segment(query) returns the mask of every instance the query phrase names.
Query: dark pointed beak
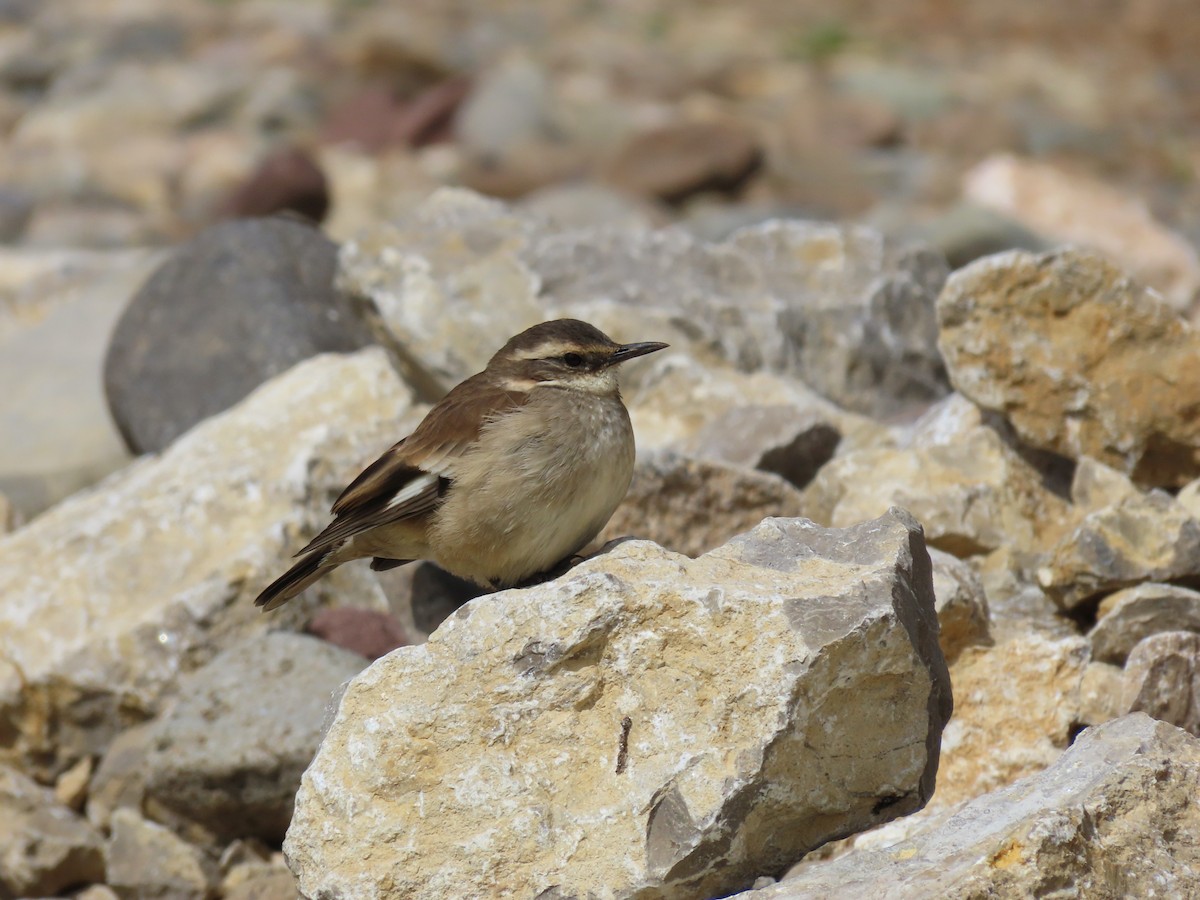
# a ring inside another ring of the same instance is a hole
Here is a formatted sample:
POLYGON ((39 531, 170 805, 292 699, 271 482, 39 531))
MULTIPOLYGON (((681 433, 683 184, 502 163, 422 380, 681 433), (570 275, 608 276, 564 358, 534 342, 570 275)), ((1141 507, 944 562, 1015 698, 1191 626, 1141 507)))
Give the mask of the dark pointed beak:
POLYGON ((614 365, 667 348, 668 344, 660 342, 642 342, 622 345, 610 357, 609 364, 614 365))

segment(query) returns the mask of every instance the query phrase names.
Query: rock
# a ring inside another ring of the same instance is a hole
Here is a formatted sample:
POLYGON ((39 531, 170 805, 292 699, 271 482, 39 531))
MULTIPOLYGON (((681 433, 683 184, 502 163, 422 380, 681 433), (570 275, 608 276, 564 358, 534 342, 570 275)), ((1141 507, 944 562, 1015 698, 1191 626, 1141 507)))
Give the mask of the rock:
POLYGON ((99 480, 127 462, 130 457, 109 415, 101 387, 102 364, 108 336, 130 294, 158 262, 158 254, 140 251, 109 252, 0 249, 0 383, 13 386, 0 395, 0 485, 21 514, 30 518, 66 496, 99 480))
POLYGON ((21 238, 31 218, 35 204, 35 198, 21 189, 5 185, 0 185, 0 244, 15 243, 21 238))
POLYGON ((284 865, 257 864, 238 866, 222 881, 221 900, 301 900, 295 877, 284 865))
POLYGON ((457 110, 454 128, 456 136, 469 156, 486 159, 501 160, 518 148, 555 136, 556 129, 550 78, 538 63, 526 56, 514 54, 500 61, 496 66, 480 75, 457 110))
POLYGON ((382 572, 377 575, 387 597, 392 614, 402 629, 411 638, 405 643, 414 644, 424 643, 432 632, 448 617, 468 601, 491 591, 452 575, 430 562, 418 562, 412 565, 382 572))
POLYGON ((1104 182, 1058 169, 1051 165, 1004 155, 987 158, 964 176, 964 193, 971 201, 1011 217, 1036 232, 1059 242, 1078 244, 1101 251, 1161 292, 1176 310, 1186 310, 1200 288, 1200 257, 1188 242, 1156 220, 1144 202, 1104 182))
POLYGON ((522 211, 545 220, 560 228, 573 229, 600 227, 617 227, 630 230, 643 230, 667 224, 668 214, 655 204, 604 185, 584 182, 550 185, 524 197, 519 206, 522 211))
POLYGON ((156 713, 184 670, 198 667, 223 649, 263 630, 296 628, 311 615, 314 601, 328 591, 347 604, 383 606, 383 598, 369 571, 346 566, 344 575, 272 617, 263 617, 250 601, 269 579, 282 570, 295 547, 325 519, 330 501, 363 464, 395 440, 393 428, 411 399, 379 350, 348 356, 325 355, 307 362, 259 389, 236 408, 197 427, 158 458, 140 460, 95 489, 72 497, 0 542, 0 716, 13 724, 8 750, 30 754, 42 765, 68 765, 81 755, 100 755, 116 732, 156 713))
POLYGON ((990 648, 970 647, 962 651, 951 670, 956 712, 945 732, 934 805, 941 808, 982 795, 1053 764, 1072 741, 1083 703, 1081 691, 1088 662, 1087 643, 1079 636, 1053 640, 1035 634, 998 643, 990 648))
POLYGON ((309 222, 319 223, 324 220, 330 205, 329 187, 325 175, 311 155, 299 147, 285 145, 268 154, 224 202, 222 212, 230 218, 260 218, 282 213, 292 213, 309 222))
POLYGON ((670 550, 695 557, 722 544, 736 534, 750 530, 767 517, 793 517, 801 514, 803 496, 779 476, 739 467, 691 459, 668 453, 645 457, 637 464, 629 490, 607 525, 589 547, 595 549, 624 536, 650 540, 670 550))
POLYGON ((1200 335, 1164 303, 1097 254, 1076 250, 1065 250, 1038 256, 1015 251, 981 260, 953 274, 938 301, 940 344, 954 387, 980 406, 1003 414, 1026 444, 1076 459, 1087 455, 1126 474, 1143 486, 1180 486, 1200 474, 1200 420, 1194 414, 1195 398, 1200 395, 1200 335))
POLYGON ((969 565, 949 554, 935 548, 929 550, 932 564, 936 609, 939 622, 939 644, 948 663, 952 664, 966 647, 991 644, 989 613, 987 599, 981 582, 969 565))
POLYGON ((396 648, 413 642, 406 633, 399 621, 389 614, 376 610, 350 607, 320 609, 306 627, 307 632, 331 644, 370 660, 376 659, 396 648))
POLYGON ((932 437, 904 449, 864 449, 838 456, 825 465, 805 491, 805 511, 813 519, 839 528, 878 515, 890 505, 905 505, 923 524, 930 544, 962 558, 1009 545, 1028 550, 1041 550, 1064 531, 1068 521, 1067 503, 1044 487, 1042 476, 990 427, 978 425, 937 444, 932 437))
MULTIPOLYGON (((441 190, 396 222, 376 226, 341 248, 338 285, 362 304, 408 380, 426 400, 437 400, 450 386, 481 369, 504 338, 544 319, 569 315, 591 322, 620 340, 662 339, 708 365, 724 362, 747 373, 766 370, 808 381, 823 395, 848 408, 877 415, 904 412, 947 393, 947 383, 936 345, 935 297, 946 275, 945 262, 930 250, 894 248, 873 230, 797 222, 772 222, 739 231, 723 244, 707 244, 676 228, 650 232, 603 227, 560 230, 462 190, 441 190)), ((629 371, 627 385, 636 385, 637 371, 629 371)))
POLYGON ((363 657, 305 635, 274 633, 251 639, 224 652, 180 682, 179 699, 153 726, 150 751, 146 759, 146 809, 158 820, 198 827, 219 842, 251 836, 278 845, 286 831, 300 777, 316 752, 326 711, 342 684, 367 665, 363 657))
POLYGON ((1200 592, 1169 584, 1145 583, 1117 591, 1104 598, 1097 611, 1098 619, 1088 636, 1094 659, 1122 666, 1134 646, 1152 634, 1171 631, 1200 632, 1200 592))
POLYGON ((16 769, 0 764, 0 895, 17 897, 51 896, 72 887, 103 880, 105 871, 102 838, 90 825, 70 809, 57 802, 52 791, 40 786, 16 769))
POLYGON ((367 897, 381 890, 416 897, 489 897, 497 884, 520 885, 526 893, 660 897, 716 896, 751 884, 762 871, 776 871, 829 838, 921 807, 933 788, 940 731, 951 709, 947 677, 936 640, 931 577, 917 524, 901 511, 843 533, 798 520, 773 520, 694 561, 646 543, 627 543, 538 588, 500 593, 468 603, 419 648, 404 648, 378 661, 353 681, 303 783, 284 850, 306 896, 367 897))
POLYGON ((1200 737, 1200 636, 1193 632, 1173 631, 1153 634, 1140 641, 1130 653, 1125 665, 1121 704, 1128 711, 1141 711, 1200 737))
POLYGON ((1082 457, 1075 468, 1070 491, 1071 501, 1076 510, 1085 514, 1126 501, 1137 501, 1142 494, 1125 474, 1087 457, 1082 457))
POLYGON ((776 474, 798 488, 805 487, 835 452, 842 438, 836 423, 817 412, 786 405, 757 405, 736 407, 716 417, 684 445, 684 451, 699 458, 723 462, 776 474))
MULTIPOLYGON (((967 202, 953 207, 937 218, 916 229, 916 236, 944 254, 951 270, 960 268, 980 258, 1009 250, 1023 250, 1039 253, 1050 249, 1048 242, 1009 216, 967 202)), ((911 219, 911 210, 906 218, 911 219)))
POLYGON ((1183 897, 1193 893, 1200 854, 1195 835, 1200 832, 1200 815, 1192 800, 1200 773, 1200 743, 1175 727, 1135 714, 1085 731, 1051 768, 958 808, 943 824, 888 847, 858 851, 806 871, 764 890, 736 895, 741 900, 783 900, 835 896, 950 897, 1034 897, 1067 893, 1085 897, 1146 896, 1183 897))
POLYGON ((95 766, 93 758, 89 756, 82 758, 74 765, 59 776, 55 783, 54 794, 57 801, 63 805, 77 812, 82 810, 87 799, 88 793, 88 788, 95 766))
POLYGON ((683 122, 669 125, 632 136, 607 164, 604 175, 606 181, 631 194, 652 197, 670 203, 678 203, 695 194, 706 192, 735 193, 761 167, 763 152, 757 135, 742 123, 731 122, 683 122))
POLYGON ((879 417, 925 405, 950 393, 943 362, 938 352, 935 302, 948 273, 944 258, 922 246, 897 247, 879 233, 863 227, 799 222, 773 222, 735 232, 727 244, 761 263, 764 285, 781 308, 773 325, 786 338, 784 369, 846 409, 879 417))
POLYGON ((1177 495, 1176 500, 1195 518, 1200 520, 1200 478, 1184 486, 1177 495))
POLYGON ((274 219, 225 223, 209 229, 181 247, 154 272, 123 313, 112 338, 105 363, 104 384, 112 415, 133 452, 159 451, 197 422, 228 408, 265 381, 317 353, 355 351, 370 342, 369 330, 332 288, 337 248, 317 231, 299 222, 274 219))
POLYGON ((1102 724, 1118 717, 1131 709, 1128 705, 1122 703, 1122 693, 1125 674, 1120 667, 1105 663, 1092 661, 1086 666, 1080 686, 1080 707, 1078 719, 1079 724, 1090 726, 1102 724))
POLYGON ((1162 491, 1152 491, 1101 509, 1088 515, 1053 547, 1049 560, 1038 571, 1039 585, 1065 610, 1075 609, 1098 595, 1150 581, 1161 582, 1200 577, 1200 522, 1170 496, 1162 491))
POLYGON ((152 720, 126 729, 113 738, 99 764, 89 786, 86 808, 87 819, 98 828, 110 830, 112 814, 118 809, 125 808, 141 811, 144 799, 146 775, 145 760, 150 751, 154 735, 152 720))
POLYGON ((1033 550, 1021 551, 1005 546, 985 555, 972 557, 969 561, 981 580, 987 597, 993 638, 999 642, 1035 633, 1051 640, 1077 636, 1079 632, 1078 623, 1066 615, 1037 582, 1037 569, 1045 561, 1045 554, 1033 550))
POLYGON ((470 83, 466 78, 452 77, 433 85, 407 100, 400 99, 384 85, 370 85, 342 101, 333 108, 322 128, 322 142, 347 145, 372 154, 396 147, 419 147, 451 138, 453 117, 470 89, 470 83))
POLYGON ((131 809, 119 809, 112 816, 112 832, 107 851, 107 882, 123 900, 136 898, 157 897, 185 900, 208 900, 215 895, 216 870, 199 849, 187 843, 163 826, 147 821, 131 809))

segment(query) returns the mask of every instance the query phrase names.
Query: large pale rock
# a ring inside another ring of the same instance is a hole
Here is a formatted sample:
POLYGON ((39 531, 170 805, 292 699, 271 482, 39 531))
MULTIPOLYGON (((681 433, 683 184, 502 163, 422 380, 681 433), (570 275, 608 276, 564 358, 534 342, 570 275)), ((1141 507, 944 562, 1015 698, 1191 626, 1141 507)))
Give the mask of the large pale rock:
POLYGON ((910 509, 923 524, 930 544, 958 556, 967 556, 1009 545, 1036 550, 1057 539, 1067 524, 1068 504, 1047 489, 1040 474, 990 426, 978 425, 950 434, 946 440, 929 440, 904 448, 864 449, 840 455, 823 467, 805 491, 806 515, 837 528, 877 516, 892 504, 910 509))
POLYGON ((0 384, 7 386, 0 396, 0 488, 27 518, 99 479, 128 462, 130 456, 110 417, 102 388, 103 361, 109 335, 129 297, 158 261, 158 255, 143 251, 95 252, 0 249, 0 384))
POLYGON ((552 583, 473 600, 419 647, 401 649, 378 661, 352 682, 314 763, 305 775, 284 849, 306 895, 328 897, 488 897, 507 887, 528 895, 670 898, 722 895, 775 872, 829 838, 918 809, 933 791, 940 732, 951 710, 948 679, 937 641, 930 570, 917 524, 902 510, 845 532, 825 530, 803 520, 773 520, 694 561, 643 542, 626 543, 552 583))
POLYGON ((251 836, 276 844, 284 838, 302 773, 316 752, 327 709, 340 686, 367 665, 367 659, 307 635, 274 633, 257 637, 224 652, 180 682, 180 699, 152 725, 151 749, 144 761, 146 773, 146 807, 156 818, 198 827, 218 842, 251 836))
POLYGON ((652 231, 606 227, 559 229, 462 190, 440 190, 417 208, 346 243, 340 252, 338 285, 367 308, 381 341, 390 347, 410 382, 429 400, 480 368, 506 337, 547 317, 570 316, 590 321, 619 340, 663 340, 708 362, 722 361, 744 371, 770 370, 808 380, 817 391, 850 409, 875 414, 921 405, 948 392, 944 369, 936 347, 935 298, 947 275, 944 261, 932 250, 896 248, 873 230, 793 221, 773 221, 740 230, 722 243, 706 243, 677 228, 652 231))
POLYGON ((1089 514, 1056 544, 1046 564, 1038 570, 1038 582, 1063 609, 1071 610, 1099 595, 1144 582, 1194 579, 1200 575, 1200 522, 1184 507, 1163 491, 1152 491, 1147 494, 1134 496, 1089 514))
POLYGON ((737 895, 740 900, 793 900, 845 896, 968 898, 1068 896, 1089 897, 1193 897, 1200 872, 1200 809, 1194 801, 1200 774, 1200 742, 1178 729, 1142 715, 1131 715, 1085 731, 1051 768, 960 807, 940 825, 887 847, 854 852, 832 862, 811 867, 773 887, 737 895))
POLYGON ((987 598, 980 579, 967 563, 941 550, 932 547, 930 551, 939 628, 939 642, 948 663, 952 663, 967 646, 991 644, 990 619, 987 598))
MULTIPOLYGON (((331 498, 374 455, 395 440, 394 425, 410 398, 378 349, 356 355, 317 357, 262 387, 236 408, 197 427, 158 458, 143 459, 92 490, 74 496, 0 542, 0 710, 16 730, 7 743, 16 750, 62 757, 100 753, 120 728, 155 712, 180 675, 253 632, 300 626, 318 592, 266 619, 250 604, 257 591, 281 569, 299 541, 325 519, 331 498)), ((369 574, 347 566, 342 580, 325 586, 361 603, 383 602, 369 574)))
POLYGON ((0 764, 0 896, 48 896, 77 885, 103 880, 104 874, 103 844, 99 833, 72 810, 56 801, 53 792, 37 784, 16 769, 0 764))
POLYGON ((1150 635, 1134 647, 1126 662, 1121 697, 1122 704, 1130 711, 1142 711, 1200 737, 1200 635, 1193 632, 1174 631, 1150 635))
POLYGON ((691 459, 668 453, 648 456, 638 463, 627 495, 592 546, 598 547, 611 540, 628 536, 650 540, 665 548, 691 556, 697 556, 720 545, 735 535, 749 530, 767 517, 793 517, 802 514, 803 498, 798 490, 778 476, 741 467, 691 459))
POLYGON ((940 344, 954 387, 980 406, 1003 414, 1027 444, 1078 459, 1086 455, 1130 475, 1137 483, 1150 486, 1180 486, 1200 474, 1200 418, 1195 415, 1196 397, 1200 395, 1200 334, 1159 298, 1102 257, 1086 251, 1064 250, 1039 256, 1017 251, 983 259, 953 274, 939 298, 940 344))
POLYGON ((1113 593, 1103 599, 1097 611, 1098 620, 1088 636, 1094 659, 1123 665, 1131 650, 1143 639, 1158 632, 1181 631, 1200 632, 1200 592, 1176 585, 1145 583, 1113 593))
POLYGON ((974 202, 1008 216, 1036 232, 1054 240, 1096 248, 1159 290, 1176 309, 1186 310, 1200 288, 1200 260, 1195 249, 1185 239, 1156 220, 1144 201, 1106 183, 1077 173, 1070 173, 1045 163, 1004 155, 990 157, 971 170, 964 178, 964 194, 974 202))

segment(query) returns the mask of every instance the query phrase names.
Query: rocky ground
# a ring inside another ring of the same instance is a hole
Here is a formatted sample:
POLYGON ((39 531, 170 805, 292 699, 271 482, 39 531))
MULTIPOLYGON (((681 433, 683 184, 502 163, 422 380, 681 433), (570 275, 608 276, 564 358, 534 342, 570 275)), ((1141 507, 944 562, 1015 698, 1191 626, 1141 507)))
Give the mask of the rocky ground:
POLYGON ((1141 0, 1089 16, 1056 4, 848 3, 612 4, 14 0, 0 3, 0 448, 0 897, 483 897, 796 898, 871 893, 902 897, 1188 897, 1200 892, 1200 166, 1200 30, 1186 0, 1141 0), (486 596, 424 563, 378 574, 352 564, 265 617, 250 601, 320 526, 337 491, 515 331, 557 315, 585 318, 619 339, 672 343, 622 375, 640 449, 633 487, 595 546, 632 535, 545 585, 486 596))

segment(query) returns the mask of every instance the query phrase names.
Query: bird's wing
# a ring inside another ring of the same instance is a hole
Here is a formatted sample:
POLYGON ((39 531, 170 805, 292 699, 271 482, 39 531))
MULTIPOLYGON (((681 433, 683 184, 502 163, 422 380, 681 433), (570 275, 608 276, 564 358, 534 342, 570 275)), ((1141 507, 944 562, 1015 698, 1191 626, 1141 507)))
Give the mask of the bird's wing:
POLYGON ((524 404, 528 397, 528 392, 509 391, 491 387, 478 375, 461 384, 431 409, 413 433, 393 446, 355 478, 333 504, 334 520, 296 555, 301 555, 333 547, 354 535, 375 527, 428 513, 439 505, 454 476, 456 461, 474 444, 486 422, 524 404))

